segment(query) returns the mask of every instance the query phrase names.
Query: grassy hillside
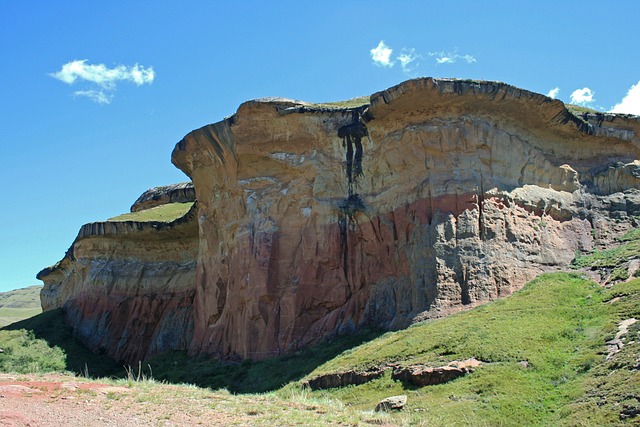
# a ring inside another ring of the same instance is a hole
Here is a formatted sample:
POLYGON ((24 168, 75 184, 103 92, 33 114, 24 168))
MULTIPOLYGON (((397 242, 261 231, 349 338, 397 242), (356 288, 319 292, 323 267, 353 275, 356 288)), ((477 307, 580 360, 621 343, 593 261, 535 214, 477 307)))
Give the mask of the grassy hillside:
POLYGON ((468 376, 442 385, 416 388, 391 380, 389 372, 384 378, 364 385, 313 393, 319 396, 332 396, 355 408, 365 409, 386 396, 397 394, 409 394, 408 410, 424 412, 428 425, 607 425, 618 422, 620 408, 625 405, 640 408, 640 377, 633 361, 639 350, 636 344, 629 344, 611 361, 605 362, 605 343, 614 337, 618 322, 624 318, 640 316, 640 280, 618 285, 612 290, 607 290, 576 275, 566 274, 543 275, 511 297, 448 318, 414 326, 406 330, 388 334, 345 353, 319 367, 309 377, 322 373, 377 366, 393 362, 403 365, 418 364, 441 366, 451 361, 475 357, 483 361, 484 365, 468 376), (614 303, 607 303, 616 297, 623 297, 614 303), (602 393, 603 387, 616 393, 602 393))
POLYGON ((5 351, 0 356, 0 372, 31 373, 54 372, 63 372, 68 371, 80 375, 88 375, 96 377, 107 376, 125 376, 122 365, 102 355, 94 354, 80 344, 72 335, 70 328, 65 324, 64 315, 61 309, 45 312, 24 320, 11 324, 0 329, 0 348, 5 351))
MULTIPOLYGON (((336 413, 355 420, 372 419, 371 410, 382 397, 405 393, 409 398, 406 410, 399 414, 382 416, 384 422, 395 425, 610 425, 637 419, 620 420, 620 414, 640 412, 640 376, 638 364, 640 324, 631 325, 624 348, 610 360, 606 360, 606 343, 615 336, 619 321, 633 317, 640 319, 640 280, 634 280, 605 289, 575 274, 559 273, 539 277, 513 296, 450 317, 417 325, 402 331, 387 333, 372 339, 375 334, 346 338, 271 361, 224 364, 202 359, 189 359, 182 353, 167 353, 147 362, 145 374, 169 382, 186 383, 238 392, 272 391, 261 399, 302 399, 308 402, 333 402, 336 413), (389 372, 382 378, 367 384, 313 392, 302 386, 303 380, 324 373, 396 363, 403 365, 420 363, 437 366, 468 357, 480 358, 485 364, 465 377, 438 386, 416 387, 392 380, 389 372)), ((89 353, 76 343, 65 328, 60 311, 40 315, 0 331, 0 347, 6 350, 0 359, 0 371, 27 372, 71 370, 77 373, 127 378, 126 371, 122 366, 101 356, 89 353)))
MULTIPOLYGON (((606 250, 599 251, 597 250, 592 253, 579 256, 574 259, 573 264, 575 267, 586 268, 599 271, 602 277, 608 282, 612 283, 616 281, 625 280, 629 279, 629 272, 630 262, 640 258, 640 229, 634 229, 617 239, 619 245, 606 250)), ((640 274, 640 271, 635 272, 640 274)))
POLYGON ((31 286, 29 287, 0 293, 0 327, 28 318, 41 313, 40 296, 40 291, 43 286, 31 286))
MULTIPOLYGON (((231 406, 249 401, 262 402, 251 409, 253 425, 290 424, 331 425, 339 421, 353 425, 480 426, 544 426, 553 425, 590 426, 636 424, 640 419, 640 321, 631 325, 620 341, 624 344, 618 353, 611 355, 607 346, 615 338, 622 320, 640 319, 640 279, 632 279, 606 288, 584 278, 578 273, 554 273, 539 277, 511 296, 450 317, 418 324, 401 331, 385 333, 368 332, 332 341, 274 360, 234 364, 215 362, 202 358, 190 358, 181 352, 168 352, 145 363, 145 375, 168 382, 190 384, 237 393, 267 392, 239 397, 225 395, 231 406), (302 384, 317 375, 354 369, 361 370, 390 364, 439 366, 474 356, 484 363, 474 372, 445 384, 419 387, 393 380, 389 369, 381 378, 365 384, 312 392, 302 384), (393 414, 375 414, 370 411, 383 398, 398 394, 408 395, 408 404, 402 412, 393 414), (280 413, 262 410, 277 401, 294 402, 288 411, 280 413)), ((69 370, 79 373, 88 370, 90 375, 126 376, 125 370, 106 358, 88 353, 75 342, 64 325, 60 311, 37 316, 0 331, 0 348, 10 349, 0 356, 0 370, 16 371, 28 366, 28 371, 69 370)), ((638 257, 640 233, 633 232, 620 239, 619 247, 579 257, 575 266, 613 272, 620 277, 630 258, 638 257)))

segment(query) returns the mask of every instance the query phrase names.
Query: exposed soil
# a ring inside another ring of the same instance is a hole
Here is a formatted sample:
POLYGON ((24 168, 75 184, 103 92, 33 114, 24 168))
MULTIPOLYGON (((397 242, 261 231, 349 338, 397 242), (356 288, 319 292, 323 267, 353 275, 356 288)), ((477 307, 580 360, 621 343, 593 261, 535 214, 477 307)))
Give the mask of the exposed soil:
POLYGON ((59 375, 32 376, 0 374, 0 426, 13 426, 17 427, 34 426, 75 426, 174 426, 197 425, 217 426, 230 425, 247 425, 242 416, 227 414, 223 411, 215 410, 209 405, 194 405, 192 399, 185 399, 182 393, 171 393, 178 387, 167 385, 158 385, 155 393, 122 386, 116 386, 94 382, 82 382, 76 378, 59 375))
MULTIPOLYGON (((322 404, 316 405, 300 399, 289 399, 267 394, 234 395, 224 390, 217 391, 184 385, 172 385, 153 381, 104 383, 61 374, 39 375, 20 375, 0 374, 0 426, 25 427, 58 427, 62 426, 85 427, 110 426, 126 427, 133 426, 243 426, 262 427, 310 425, 319 426, 351 426, 360 425, 361 418, 344 415, 345 411, 322 404)), ((369 415, 370 420, 362 420, 366 424, 393 426, 378 416, 369 415)))

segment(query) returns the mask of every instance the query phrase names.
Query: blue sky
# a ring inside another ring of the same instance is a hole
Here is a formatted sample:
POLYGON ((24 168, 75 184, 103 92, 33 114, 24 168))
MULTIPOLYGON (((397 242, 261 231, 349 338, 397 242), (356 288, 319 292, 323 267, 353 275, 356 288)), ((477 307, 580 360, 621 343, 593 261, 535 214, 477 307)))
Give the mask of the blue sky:
POLYGON ((229 115, 245 100, 268 96, 281 96, 313 102, 326 102, 368 95, 413 77, 426 76, 496 80, 608 112, 626 98, 623 109, 640 115, 640 32, 637 25, 640 9, 639 1, 550 1, 524 2, 502 1, 270 1, 59 1, 0 0, 0 181, 3 187, 0 220, 0 291, 36 284, 35 273, 62 258, 82 224, 106 219, 126 211, 145 189, 188 179, 169 162, 172 148, 188 132, 229 115))

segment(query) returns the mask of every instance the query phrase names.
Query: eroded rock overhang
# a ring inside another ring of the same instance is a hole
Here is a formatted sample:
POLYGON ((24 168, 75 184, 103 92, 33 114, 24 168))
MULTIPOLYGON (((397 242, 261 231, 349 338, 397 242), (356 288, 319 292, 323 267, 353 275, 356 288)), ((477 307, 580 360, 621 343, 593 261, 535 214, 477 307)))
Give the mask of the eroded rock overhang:
POLYGON ((438 315, 508 294, 542 271, 568 265, 576 251, 589 250, 599 242, 593 236, 611 236, 626 226, 614 226, 611 217, 630 218, 637 211, 640 121, 634 116, 575 116, 560 101, 501 83, 427 78, 411 80, 371 96, 370 103, 350 108, 332 108, 283 99, 246 101, 229 119, 191 132, 175 147, 171 161, 193 179, 197 195, 200 244, 196 277, 195 330, 190 351, 223 357, 264 358, 283 353, 331 335, 349 332, 365 325, 393 328, 405 326, 413 320, 438 315))
POLYGON ((75 334, 89 346, 131 364, 170 348, 229 359, 260 359, 278 355, 338 334, 348 333, 366 326, 395 329, 421 319, 443 315, 509 294, 541 272, 566 267, 577 251, 590 251, 635 225, 640 211, 638 117, 595 113, 575 116, 559 101, 501 83, 426 78, 407 81, 358 103, 318 105, 277 98, 248 101, 232 117, 189 133, 175 148, 171 159, 195 184, 150 190, 137 201, 132 211, 195 197, 198 203, 183 217, 173 222, 104 222, 85 225, 62 261, 38 274, 45 283, 42 293, 44 309, 63 308, 75 334))

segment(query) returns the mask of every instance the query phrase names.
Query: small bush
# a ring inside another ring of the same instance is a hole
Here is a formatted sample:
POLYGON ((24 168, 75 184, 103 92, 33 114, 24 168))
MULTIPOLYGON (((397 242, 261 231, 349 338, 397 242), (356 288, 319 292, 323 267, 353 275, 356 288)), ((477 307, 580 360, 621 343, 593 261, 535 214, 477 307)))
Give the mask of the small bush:
POLYGON ((66 362, 66 357, 64 351, 58 347, 50 347, 45 340, 38 339, 34 336, 33 332, 22 329, 23 330, 0 330, 0 346, 4 351, 0 356, 0 371, 23 374, 34 373, 61 372, 65 370, 66 362))

